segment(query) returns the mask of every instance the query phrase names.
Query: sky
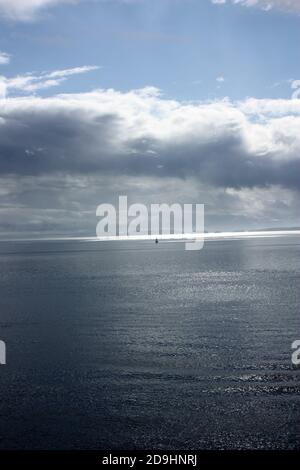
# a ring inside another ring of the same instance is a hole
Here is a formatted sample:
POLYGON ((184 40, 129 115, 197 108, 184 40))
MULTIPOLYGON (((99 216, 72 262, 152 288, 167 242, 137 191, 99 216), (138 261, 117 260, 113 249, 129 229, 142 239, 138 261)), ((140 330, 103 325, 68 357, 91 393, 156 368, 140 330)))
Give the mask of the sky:
POLYGON ((300 0, 13 0, 0 0, 0 238, 96 235, 96 207, 103 203, 117 203, 119 195, 128 195, 129 203, 205 203, 205 229, 209 231, 299 227, 300 159, 300 68, 299 55, 300 33, 300 0))

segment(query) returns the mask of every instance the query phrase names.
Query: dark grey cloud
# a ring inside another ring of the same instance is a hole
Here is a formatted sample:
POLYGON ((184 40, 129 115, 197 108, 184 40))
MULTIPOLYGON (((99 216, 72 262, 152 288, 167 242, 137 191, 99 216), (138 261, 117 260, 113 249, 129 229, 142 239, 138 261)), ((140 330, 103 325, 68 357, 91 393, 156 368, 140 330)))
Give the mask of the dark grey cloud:
POLYGON ((140 202, 149 205, 153 203, 205 203, 205 227, 207 231, 224 230, 254 229, 269 227, 285 227, 298 225, 299 203, 299 193, 275 187, 257 189, 231 190, 203 185, 195 178, 182 179, 174 178, 119 177, 95 175, 67 177, 61 173, 47 176, 6 176, 0 179, 1 194, 0 217, 0 238, 15 238, 53 236, 94 236, 97 222, 96 207, 102 203, 111 203, 118 207, 118 195, 127 194, 130 203, 140 202))
POLYGON ((206 230, 213 230, 286 226, 297 225, 300 158, 300 113, 298 100, 272 101, 250 101, 234 104, 227 101, 196 104, 187 104, 163 99, 155 88, 121 93, 111 90, 102 90, 87 94, 55 96, 51 98, 26 97, 3 100, 0 113, 0 232, 2 236, 51 235, 63 236, 94 235, 96 224, 95 212, 97 205, 107 201, 116 204, 119 194, 127 194, 132 202, 152 203, 197 202, 206 204, 206 230))
POLYGON ((196 105, 185 105, 161 99, 155 90, 133 92, 122 94, 110 90, 83 95, 58 97, 45 99, 35 98, 6 100, 4 108, 0 116, 0 174, 35 175, 58 173, 87 175, 95 173, 112 175, 155 176, 159 178, 174 177, 183 179, 195 177, 202 183, 225 188, 249 188, 276 185, 292 189, 300 189, 299 172, 300 168, 299 143, 300 116, 289 116, 290 121, 283 121, 283 116, 267 118, 259 123, 253 122, 249 116, 239 108, 225 102, 196 105))

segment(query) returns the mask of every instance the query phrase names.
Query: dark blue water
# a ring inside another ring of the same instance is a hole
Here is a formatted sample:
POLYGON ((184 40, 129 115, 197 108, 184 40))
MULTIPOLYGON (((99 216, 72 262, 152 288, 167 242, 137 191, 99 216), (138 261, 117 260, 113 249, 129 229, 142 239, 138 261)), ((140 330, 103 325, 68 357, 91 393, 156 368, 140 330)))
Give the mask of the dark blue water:
POLYGON ((0 368, 0 449, 255 449, 300 449, 300 371, 291 364, 291 343, 300 337, 300 238, 281 238, 207 242, 203 251, 185 252, 183 243, 123 242, 34 242, 0 243, 0 338, 7 344, 7 365, 0 368))

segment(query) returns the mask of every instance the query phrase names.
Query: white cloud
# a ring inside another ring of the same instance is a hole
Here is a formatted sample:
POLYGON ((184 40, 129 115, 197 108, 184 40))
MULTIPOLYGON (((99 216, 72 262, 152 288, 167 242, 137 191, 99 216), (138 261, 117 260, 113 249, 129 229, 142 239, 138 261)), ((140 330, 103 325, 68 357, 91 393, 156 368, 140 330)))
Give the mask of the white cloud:
POLYGON ((293 99, 289 100, 285 99, 263 99, 249 98, 239 103, 239 107, 245 115, 250 115, 254 116, 259 117, 262 122, 269 118, 278 118, 284 116, 291 116, 300 115, 300 99, 293 99))
POLYGON ((216 78, 216 80, 218 83, 222 83, 225 82, 225 78, 222 76, 220 76, 216 78))
POLYGON ((5 94, 16 91, 22 92, 31 93, 35 92, 39 90, 46 89, 60 85, 63 82, 69 77, 73 75, 76 75, 85 73, 99 69, 101 67, 95 66, 81 66, 83 67, 78 67, 50 72, 46 72, 39 74, 29 74, 18 76, 12 78, 8 78, 2 77, 2 81, 0 83, 2 87, 2 94, 0 86, 0 96, 4 94, 4 88, 5 90, 5 94))
POLYGON ((293 91, 292 96, 293 99, 299 99, 300 97, 300 80, 293 80, 289 83, 291 83, 291 87, 293 91))
POLYGON ((257 7, 267 11, 274 9, 278 9, 283 11, 296 12, 300 12, 300 0, 210 0, 215 4, 220 4, 231 3, 236 5, 240 5, 248 7, 257 7))
POLYGON ((78 67, 74 68, 59 70, 52 72, 46 74, 45 76, 48 78, 59 78, 59 79, 68 77, 69 76, 76 74, 81 74, 96 70, 100 68, 99 66, 81 66, 83 67, 78 67))
POLYGON ((10 61, 10 55, 4 52, 1 52, 0 50, 0 65, 5 65, 9 63, 10 61))
POLYGON ((4 78, 0 76, 0 100, 6 98, 6 85, 5 80, 4 78))
POLYGON ((16 20, 26 21, 34 19, 36 15, 40 10, 44 8, 53 6, 62 3, 75 3, 77 0, 0 0, 0 16, 2 16, 9 19, 16 20))

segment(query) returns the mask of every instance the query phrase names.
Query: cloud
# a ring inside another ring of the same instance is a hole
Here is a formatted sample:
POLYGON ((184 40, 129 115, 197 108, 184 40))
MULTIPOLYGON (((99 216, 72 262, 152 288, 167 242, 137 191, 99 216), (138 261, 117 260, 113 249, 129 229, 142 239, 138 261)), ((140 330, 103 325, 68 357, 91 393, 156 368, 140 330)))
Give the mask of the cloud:
POLYGON ((39 90, 47 89, 53 87, 58 86, 71 76, 85 73, 99 69, 99 66, 81 66, 83 67, 78 67, 50 72, 46 72, 39 74, 33 74, 31 73, 10 78, 1 77, 0 86, 0 97, 6 96, 10 93, 17 92, 15 91, 26 93, 33 93, 39 90))
POLYGON ((10 63, 10 55, 6 53, 0 51, 0 65, 5 65, 10 63))
MULTIPOLYGON (((60 4, 72 4, 90 0, 0 0, 0 17, 15 21, 29 21, 34 20, 41 11, 60 4)), ((300 12, 300 0, 210 0, 214 4, 223 5, 227 3, 231 3, 235 5, 240 5, 248 7, 257 7, 267 11, 275 8, 283 11, 296 12, 300 12)), ((101 1, 122 1, 126 3, 136 2, 140 0, 98 0, 101 1)))
POLYGON ((118 205, 118 195, 127 194, 130 203, 141 202, 148 205, 152 203, 205 203, 205 226, 207 231, 292 226, 299 225, 299 193, 275 186, 264 188, 227 189, 201 185, 197 179, 191 178, 183 180, 169 177, 164 178, 133 176, 123 176, 103 174, 75 175, 53 174, 39 175, 20 175, 16 178, 12 175, 0 176, 0 237, 9 238, 36 236, 95 236, 96 222, 95 211, 98 204, 109 202, 118 205))
POLYGON ((0 0, 0 16, 4 17, 8 19, 20 21, 27 21, 31 20, 35 18, 38 12, 45 8, 64 3, 75 3, 77 0, 0 0))
POLYGON ((267 11, 274 9, 291 12, 300 12, 300 0, 210 0, 215 4, 222 4, 231 3, 235 5, 240 5, 248 7, 257 7, 267 11))
POLYGON ((300 97, 300 80, 292 80, 291 82, 290 80, 292 92, 292 98, 295 99, 299 99, 300 97))
POLYGON ((233 103, 227 100, 197 104, 190 104, 164 99, 156 88, 146 88, 123 93, 113 90, 99 90, 89 93, 60 95, 50 98, 29 97, 7 99, 0 117, 0 149, 1 153, 0 174, 38 175, 58 172, 69 174, 103 174, 185 179, 193 176, 201 183, 223 188, 250 188, 277 185, 290 189, 300 190, 299 172, 300 168, 300 100, 249 100, 239 103, 233 103))
MULTIPOLYGON (((188 103, 164 98, 158 88, 148 87, 126 92, 109 89, 100 89, 89 93, 63 94, 44 98, 37 96, 11 96, 0 102, 0 232, 16 236, 17 231, 40 235, 44 233, 63 235, 93 235, 95 228, 95 207, 102 202, 116 202, 118 194, 127 194, 133 202, 151 203, 156 202, 206 203, 206 228, 210 230, 286 226, 297 225, 300 184, 300 100, 261 100, 252 98, 233 103, 229 99, 198 103, 188 103)), ((70 75, 72 69, 46 73, 47 77, 43 82, 46 86, 48 80, 58 80, 70 75)), ((24 84, 19 84, 20 90, 24 89, 24 84)))

